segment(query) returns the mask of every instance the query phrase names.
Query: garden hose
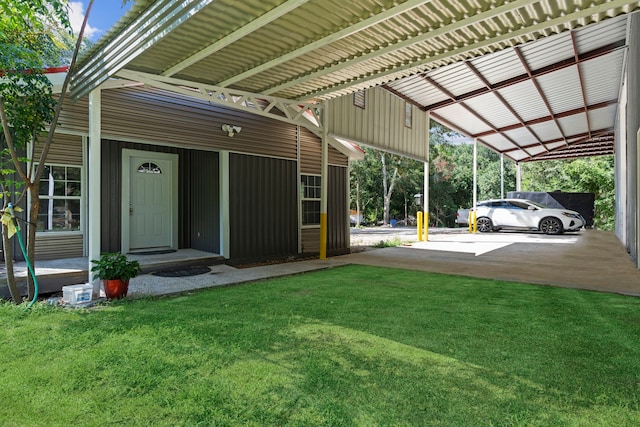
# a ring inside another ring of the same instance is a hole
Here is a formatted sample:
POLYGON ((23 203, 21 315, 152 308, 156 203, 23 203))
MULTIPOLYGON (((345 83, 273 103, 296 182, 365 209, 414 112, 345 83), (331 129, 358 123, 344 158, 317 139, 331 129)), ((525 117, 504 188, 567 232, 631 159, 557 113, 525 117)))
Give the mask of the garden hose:
POLYGON ((34 296, 31 302, 28 304, 27 309, 31 307, 36 301, 38 296, 39 290, 37 279, 34 271, 30 261, 27 254, 22 238, 19 224, 15 216, 13 207, 12 203, 8 203, 8 210, 15 223, 16 233, 20 247, 26 262, 29 272, 30 272, 34 282, 34 296))

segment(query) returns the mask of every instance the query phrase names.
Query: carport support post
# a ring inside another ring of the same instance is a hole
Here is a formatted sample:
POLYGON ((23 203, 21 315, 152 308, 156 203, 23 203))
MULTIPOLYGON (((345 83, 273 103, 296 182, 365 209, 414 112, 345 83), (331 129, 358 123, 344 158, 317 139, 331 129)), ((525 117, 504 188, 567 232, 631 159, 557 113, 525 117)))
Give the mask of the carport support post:
POLYGON ((472 202, 473 208, 473 214, 471 217, 472 223, 470 224, 473 233, 477 233, 477 216, 476 212, 477 204, 477 151, 478 145, 477 138, 474 139, 473 154, 473 204, 472 202))
POLYGON ((521 191, 521 166, 519 162, 517 163, 516 164, 516 191, 519 192, 521 191))
MULTIPOLYGON (((424 162, 424 179, 423 198, 424 220, 424 241, 428 241, 429 213, 429 164, 428 160, 424 162)), ((428 158, 428 143, 427 141, 427 160, 428 158)))
POLYGON ((501 194, 500 199, 504 198, 504 154, 502 153, 500 153, 501 176, 501 194))
POLYGON ((319 258, 323 260, 327 258, 327 209, 328 187, 328 107, 328 103, 323 101, 323 112, 322 117, 323 121, 322 126, 322 147, 321 170, 321 196, 320 219, 320 253, 319 258))
POLYGON ((88 156, 88 176, 89 180, 88 199, 88 226, 87 230, 88 240, 88 283, 93 284, 93 297, 98 299, 100 292, 100 284, 99 280, 93 280, 91 271, 92 265, 91 260, 100 258, 100 199, 101 149, 101 94, 100 89, 96 89, 89 93, 89 133, 88 156))

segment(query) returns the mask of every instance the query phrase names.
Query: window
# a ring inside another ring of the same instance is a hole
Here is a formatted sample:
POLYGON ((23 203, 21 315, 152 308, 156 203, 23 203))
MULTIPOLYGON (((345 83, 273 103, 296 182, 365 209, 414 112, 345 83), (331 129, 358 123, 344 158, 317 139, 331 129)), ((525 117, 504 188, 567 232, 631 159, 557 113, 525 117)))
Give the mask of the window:
POLYGON ((364 90, 360 90, 354 93, 354 105, 360 108, 365 109, 366 105, 366 95, 364 90))
POLYGON ((412 128, 412 113, 413 109, 412 108, 412 104, 405 102, 405 127, 410 128, 412 128))
POLYGON ((81 207, 81 167, 68 166, 46 165, 40 184, 39 192, 40 198, 40 204, 37 221, 37 230, 46 232, 57 231, 80 231, 81 207))
POLYGON ((321 189, 321 176, 309 175, 301 175, 301 189, 302 211, 302 225, 320 225, 321 189))
POLYGON ((152 162, 147 162, 140 164, 136 171, 139 173, 160 174, 162 174, 162 171, 160 167, 156 164, 152 162))

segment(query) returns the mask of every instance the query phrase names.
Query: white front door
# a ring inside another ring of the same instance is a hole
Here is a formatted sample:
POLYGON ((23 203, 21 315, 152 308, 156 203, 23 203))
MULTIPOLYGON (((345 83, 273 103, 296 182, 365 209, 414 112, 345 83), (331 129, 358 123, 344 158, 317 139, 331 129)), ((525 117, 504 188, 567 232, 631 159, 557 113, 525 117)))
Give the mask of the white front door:
POLYGON ((124 149, 123 154, 123 191, 122 240, 123 252, 127 252, 143 250, 176 249, 177 244, 177 204, 175 200, 175 192, 177 172, 177 155, 173 154, 150 152, 124 149))

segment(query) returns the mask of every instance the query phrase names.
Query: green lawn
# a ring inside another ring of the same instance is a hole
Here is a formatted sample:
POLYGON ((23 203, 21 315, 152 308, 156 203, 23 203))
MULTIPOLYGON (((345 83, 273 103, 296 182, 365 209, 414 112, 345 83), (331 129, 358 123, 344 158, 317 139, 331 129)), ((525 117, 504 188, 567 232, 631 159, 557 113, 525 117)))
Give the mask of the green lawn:
POLYGON ((23 308, 0 303, 0 426, 142 425, 317 426, 387 426, 420 425, 453 426, 499 425, 544 426, 640 426, 640 299, 616 295, 363 266, 350 266, 241 286, 215 289, 175 297, 131 300, 89 310, 65 310, 39 305, 27 313, 23 308))

